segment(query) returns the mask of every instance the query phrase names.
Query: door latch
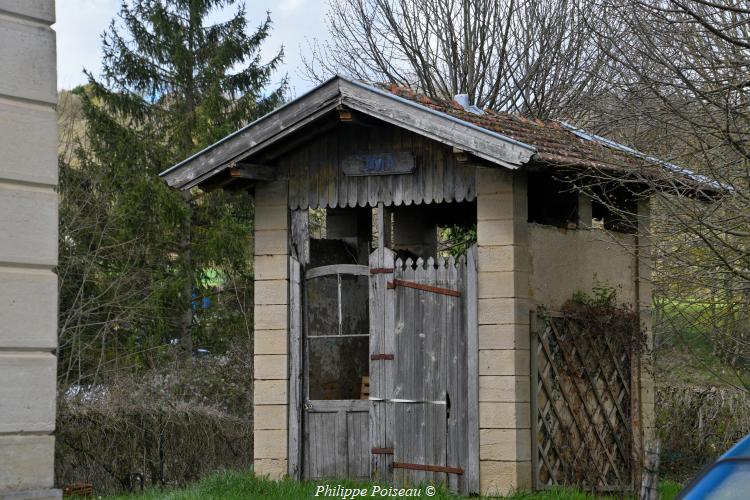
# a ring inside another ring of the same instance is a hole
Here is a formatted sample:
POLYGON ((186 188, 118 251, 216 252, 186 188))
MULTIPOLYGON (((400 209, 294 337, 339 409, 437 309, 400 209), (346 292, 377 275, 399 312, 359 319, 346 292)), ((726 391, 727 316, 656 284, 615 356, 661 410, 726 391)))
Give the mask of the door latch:
POLYGON ((308 401, 303 404, 303 409, 306 411, 308 411, 312 409, 312 404, 308 401))

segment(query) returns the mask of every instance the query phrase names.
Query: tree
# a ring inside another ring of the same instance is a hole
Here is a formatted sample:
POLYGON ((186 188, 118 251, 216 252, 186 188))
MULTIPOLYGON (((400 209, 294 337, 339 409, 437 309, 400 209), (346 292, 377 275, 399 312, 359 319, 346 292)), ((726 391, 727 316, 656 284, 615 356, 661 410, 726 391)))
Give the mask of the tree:
MULTIPOLYGON (((610 70, 605 74, 618 76, 607 82, 609 96, 591 106, 591 114, 598 117, 598 130, 672 163, 664 167, 681 175, 634 179, 651 187, 655 197, 652 215, 654 249, 656 260, 655 293, 678 320, 674 327, 704 332, 716 355, 736 371, 732 374, 717 374, 730 383, 750 390, 746 374, 750 367, 750 174, 750 150, 747 145, 750 126, 750 41, 750 12, 745 3, 737 1, 714 2, 710 0, 633 0, 626 2, 603 0, 597 2, 596 17, 588 20, 592 35, 606 54, 610 70), (681 166, 694 171, 692 177, 706 188, 704 198, 687 195, 683 188, 681 166)), ((606 172, 597 172, 603 183, 608 180, 606 172)))
POLYGON ((459 93, 468 94, 472 103, 500 111, 512 111, 539 118, 575 116, 582 103, 598 93, 601 73, 605 69, 602 50, 591 40, 585 20, 591 15, 591 2, 572 0, 330 0, 328 16, 329 42, 312 44, 310 55, 305 62, 306 72, 311 79, 319 81, 334 73, 342 73, 355 78, 408 86, 435 97, 450 98, 459 93))
MULTIPOLYGON (((90 83, 78 89, 86 126, 85 141, 79 143, 74 161, 61 163, 62 208, 61 215, 61 280, 61 369, 69 372, 73 366, 91 365, 95 346, 101 358, 129 359, 129 363, 144 363, 142 353, 157 350, 178 336, 186 356, 192 351, 194 334, 218 347, 236 332, 249 332, 247 310, 252 298, 250 237, 253 209, 248 197, 195 191, 182 196, 166 188, 157 173, 279 105, 285 96, 286 78, 270 92, 271 78, 283 55, 281 50, 268 63, 261 63, 259 50, 271 31, 270 17, 248 35, 244 8, 241 4, 227 20, 209 24, 207 20, 237 2, 230 0, 136 0, 123 3, 118 17, 102 37, 103 55, 101 79, 86 71, 90 83), (212 308, 202 308, 202 299, 213 300, 212 308), (75 316, 78 330, 66 330, 75 316)), ((79 370, 78 377, 91 375, 91 367, 79 370)))

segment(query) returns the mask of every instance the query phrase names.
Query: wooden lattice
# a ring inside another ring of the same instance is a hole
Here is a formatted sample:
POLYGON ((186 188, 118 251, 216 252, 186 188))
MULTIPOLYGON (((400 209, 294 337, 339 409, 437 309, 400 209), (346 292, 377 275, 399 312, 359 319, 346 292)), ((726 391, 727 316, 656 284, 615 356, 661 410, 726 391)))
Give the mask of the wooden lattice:
POLYGON ((604 332, 583 334, 575 318, 558 314, 546 313, 538 318, 532 336, 532 368, 535 422, 533 463, 535 488, 540 489, 563 485, 574 485, 590 491, 624 491, 633 489, 632 464, 631 367, 629 350, 615 344, 616 340, 604 332))

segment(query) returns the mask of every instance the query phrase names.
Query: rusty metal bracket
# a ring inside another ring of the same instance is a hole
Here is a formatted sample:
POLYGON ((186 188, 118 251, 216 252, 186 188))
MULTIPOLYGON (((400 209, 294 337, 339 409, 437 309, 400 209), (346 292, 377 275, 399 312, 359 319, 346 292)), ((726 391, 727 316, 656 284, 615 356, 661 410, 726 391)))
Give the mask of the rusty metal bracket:
POLYGON ((463 475, 464 473, 464 468, 454 467, 433 465, 429 465, 409 463, 404 463, 394 462, 392 465, 393 469, 398 468, 416 470, 434 472, 443 472, 452 474, 463 475))
POLYGON ((371 275, 384 274, 391 274, 395 271, 394 270, 393 268, 372 268, 370 269, 370 273, 371 275))
POLYGON ((394 289, 398 286, 420 290, 438 294, 446 295, 456 297, 460 297, 461 293, 456 290, 444 288, 401 280, 395 279, 387 283, 387 289, 394 289))
POLYGON ((393 455, 395 449, 391 448, 382 448, 374 447, 370 450, 372 454, 378 454, 393 455))
POLYGON ((394 354, 389 354, 379 353, 377 354, 372 354, 370 357, 371 360, 394 360, 394 354))

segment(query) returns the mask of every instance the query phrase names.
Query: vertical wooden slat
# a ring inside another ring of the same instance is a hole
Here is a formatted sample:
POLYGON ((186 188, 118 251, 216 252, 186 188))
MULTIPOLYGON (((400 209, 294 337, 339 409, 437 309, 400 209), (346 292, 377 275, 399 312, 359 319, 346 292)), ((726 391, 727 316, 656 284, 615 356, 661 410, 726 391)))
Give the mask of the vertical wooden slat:
POLYGON ((438 163, 438 158, 441 152, 429 147, 429 143, 425 145, 427 146, 423 148, 424 153, 429 159, 429 169, 424 169, 421 173, 422 178, 421 203, 433 203, 434 183, 435 181, 434 174, 437 169, 438 163))
MULTIPOLYGON (((461 293, 461 297, 441 296, 442 303, 455 302, 456 317, 453 322, 452 334, 448 331, 446 351, 446 365, 449 370, 446 374, 446 401, 450 400, 450 409, 446 404, 446 424, 447 428, 446 445, 446 466, 460 468, 465 471, 466 465, 466 451, 467 446, 465 428, 467 415, 465 398, 466 392, 465 366, 466 361, 464 339, 466 332, 462 319, 463 304, 465 299, 465 293, 463 279, 465 270, 462 259, 458 259, 456 263, 456 285, 447 284, 448 288, 453 287, 461 293)), ((464 492, 465 476, 461 475, 447 474, 447 483, 453 491, 464 492)), ((441 259, 441 268, 445 259, 441 259)))
MULTIPOLYGON (((394 334, 396 327, 395 313, 396 309, 396 291, 387 289, 386 285, 389 275, 382 275, 383 305, 384 312, 383 323, 383 352, 396 355, 394 334)), ((394 430, 397 424, 393 404, 385 403, 384 408, 385 448, 394 448, 394 430)), ((392 397, 394 390, 394 365, 392 361, 385 361, 382 368, 383 394, 388 398, 392 397)), ((381 460, 384 468, 383 480, 392 481, 392 472, 393 455, 383 455, 381 460)), ((393 269, 396 265, 394 261, 395 254, 389 249, 384 247, 382 261, 385 268, 393 269)), ((384 222, 386 213, 384 209, 384 222)))
MULTIPOLYGON (((377 447, 385 447, 385 430, 384 403, 378 400, 385 397, 383 389, 383 366, 381 361, 370 361, 369 377, 370 381, 370 409, 369 414, 370 426, 370 448, 377 447)), ((370 355, 383 352, 384 291, 384 274, 377 274, 370 277, 369 307, 370 311, 370 355)), ((384 472, 382 455, 372 454, 371 459, 371 472, 373 480, 382 480, 384 472)), ((371 269, 384 267, 384 249, 380 247, 370 255, 369 264, 371 269)))
MULTIPOLYGON (((474 174, 474 169, 458 163, 454 159, 454 193, 455 201, 462 201, 466 200, 469 188, 468 185, 471 181, 467 178, 469 173, 474 174)), ((472 174, 471 178, 475 177, 472 174)))
POLYGON ((302 329, 301 281, 301 265, 295 258, 290 256, 289 261, 289 370, 288 415, 288 472, 289 476, 297 479, 301 479, 302 417, 301 411, 302 395, 301 349, 302 329))
POLYGON ((345 410, 340 410, 335 416, 334 420, 336 428, 336 435, 337 439, 335 445, 335 477, 341 478, 345 478, 349 477, 349 468, 351 458, 348 453, 348 442, 350 438, 347 431, 347 420, 348 412, 345 410))
POLYGON ((357 183, 357 177, 345 177, 345 181, 347 185, 347 191, 348 197, 346 202, 346 206, 352 208, 357 206, 357 198, 358 194, 357 183))
MULTIPOLYGON (((457 300, 457 308, 454 323, 457 334, 453 336, 454 351, 452 357, 453 372, 448 381, 452 380, 454 394, 451 398, 453 402, 450 418, 454 426, 452 436, 454 453, 448 455, 448 465, 468 471, 468 455, 469 451, 468 430, 468 406, 469 402, 468 393, 468 326, 466 302, 469 298, 467 297, 468 277, 467 257, 465 255, 456 260, 457 278, 456 289, 461 292, 461 297, 457 300)), ((465 475, 455 476, 455 490, 465 494, 469 493, 467 476, 465 475)))
MULTIPOLYGON (((457 433, 459 429, 459 420, 457 413, 461 409, 459 393, 464 392, 460 388, 460 383, 458 351, 458 342, 463 332, 462 328, 456 333, 457 322, 454 318, 448 317, 446 341, 446 346, 443 357, 446 369, 445 378, 445 400, 451 402, 450 414, 448 414, 449 409, 446 403, 446 450, 445 465, 453 467, 462 467, 460 450, 461 446, 457 433)), ((450 279, 446 279, 442 274, 448 272, 446 267, 450 265, 447 258, 440 258, 435 281, 438 286, 454 289, 461 293, 458 282, 452 284, 450 279)), ((448 487, 454 491, 458 491, 459 483, 463 478, 458 475, 449 474, 446 479, 448 487)), ((453 301, 462 302, 463 296, 456 298, 448 296, 440 296, 440 309, 445 308, 448 303, 453 301)), ((461 274, 459 269, 457 277, 461 274)))
POLYGON ((306 266, 309 262, 309 213, 307 209, 297 209, 291 211, 290 222, 291 229, 290 234, 290 245, 291 253, 298 261, 301 266, 306 266))
POLYGON ((477 280, 477 245, 472 245, 467 254, 466 299, 465 297, 467 340, 467 399, 468 421, 467 430, 468 440, 467 475, 466 473, 467 488, 470 493, 479 492, 479 379, 479 363, 477 299, 478 295, 477 280))
MULTIPOLYGON (((390 397, 389 379, 387 377, 391 361, 385 360, 370 360, 370 395, 369 430, 370 440, 368 448, 385 448, 392 447, 392 441, 388 434, 390 430, 387 417, 388 405, 382 400, 390 397)), ((370 354, 393 353, 389 349, 385 331, 386 325, 392 322, 387 319, 389 309, 392 316, 392 308, 387 307, 387 299, 390 295, 390 291, 386 288, 387 281, 392 278, 390 274, 381 273, 370 276, 370 354)), ((373 454, 371 458, 371 474, 373 479, 385 481, 390 480, 390 456, 386 455, 373 454)), ((393 268, 393 253, 381 245, 370 256, 370 268, 393 268)))
POLYGON ((290 156, 285 158, 280 161, 280 174, 289 179, 288 186, 289 186, 288 199, 289 209, 294 210, 299 208, 300 196, 301 180, 300 176, 295 173, 297 172, 291 172, 291 165, 295 164, 293 155, 290 156))
POLYGON ((337 165, 339 186, 338 205, 339 208, 343 208, 349 206, 349 201, 351 185, 351 178, 345 175, 342 169, 342 161, 348 153, 349 145, 353 139, 354 132, 351 127, 343 127, 338 139, 338 154, 339 160, 337 165))
POLYGON ((320 165, 319 194, 319 207, 328 207, 331 186, 330 182, 337 174, 338 166, 333 163, 330 152, 330 147, 336 144, 335 137, 331 135, 327 135, 319 141, 320 153, 319 157, 320 165))
POLYGON ((328 190, 328 207, 339 207, 339 180, 342 173, 340 166, 341 165, 340 156, 340 149, 339 147, 340 141, 333 137, 334 140, 329 140, 328 152, 328 156, 330 164, 330 176, 328 190))
POLYGON ((419 169, 418 167, 412 175, 411 190, 410 196, 408 196, 414 204, 422 204, 424 201, 427 173, 432 171, 432 164, 429 151, 421 137, 412 141, 412 148, 415 152, 417 158, 420 158, 421 163, 428 165, 428 169, 419 169))
POLYGON ((431 173, 433 180, 433 189, 431 197, 434 203, 439 203, 443 202, 445 198, 443 181, 446 168, 446 158, 447 152, 441 151, 436 156, 436 160, 433 171, 431 173))

